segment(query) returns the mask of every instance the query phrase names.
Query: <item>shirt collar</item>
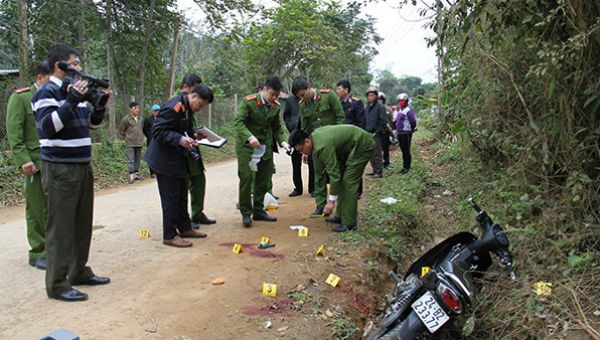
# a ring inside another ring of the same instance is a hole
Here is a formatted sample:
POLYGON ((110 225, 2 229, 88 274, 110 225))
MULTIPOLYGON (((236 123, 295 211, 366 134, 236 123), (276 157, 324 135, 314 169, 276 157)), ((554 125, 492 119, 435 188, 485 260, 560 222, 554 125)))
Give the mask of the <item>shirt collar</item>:
POLYGON ((63 80, 60 79, 52 75, 51 77, 50 75, 49 81, 50 81, 56 84, 60 87, 62 87, 63 80))

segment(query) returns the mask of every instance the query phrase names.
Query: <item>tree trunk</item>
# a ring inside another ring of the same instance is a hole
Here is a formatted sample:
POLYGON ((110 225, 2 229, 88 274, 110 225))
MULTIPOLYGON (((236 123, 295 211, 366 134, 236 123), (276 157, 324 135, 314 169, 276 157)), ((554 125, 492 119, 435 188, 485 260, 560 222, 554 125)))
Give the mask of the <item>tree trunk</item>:
POLYGON ((165 101, 172 96, 175 70, 176 63, 177 47, 179 31, 179 21, 177 21, 175 25, 174 37, 173 38, 172 51, 170 61, 170 68, 169 75, 168 88, 166 92, 167 94, 165 101))
POLYGON ((20 78, 19 83, 21 87, 26 87, 29 83, 29 66, 28 62, 29 42, 28 36, 27 13, 27 0, 18 0, 18 16, 19 38, 19 62, 20 78))
POLYGON ((78 28, 78 48, 81 54, 81 66, 85 72, 86 70, 86 65, 88 61, 87 58, 87 51, 85 37, 85 9, 86 5, 85 0, 79 0, 79 19, 77 24, 78 28))
POLYGON ((114 81, 114 51, 112 35, 113 15, 112 0, 106 0, 106 11, 105 30, 107 45, 107 71, 110 84, 109 89, 113 94, 108 106, 108 113, 109 137, 113 140, 116 136, 116 106, 117 98, 116 93, 114 93, 115 86, 114 81))
POLYGON ((146 34, 142 52, 141 55, 140 62, 139 75, 140 83, 138 88, 137 101, 143 113, 144 104, 143 106, 144 98, 144 94, 145 64, 147 57, 149 47, 150 39, 154 33, 154 29, 152 29, 152 18, 154 14, 155 8, 156 0, 152 0, 150 6, 148 15, 145 26, 145 30, 146 34))

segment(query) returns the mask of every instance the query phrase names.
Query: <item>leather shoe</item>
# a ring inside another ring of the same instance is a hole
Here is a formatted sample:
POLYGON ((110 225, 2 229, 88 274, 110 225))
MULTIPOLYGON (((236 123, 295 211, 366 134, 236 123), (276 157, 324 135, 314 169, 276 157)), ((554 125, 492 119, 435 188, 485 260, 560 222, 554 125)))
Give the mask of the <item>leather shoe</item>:
POLYGON ((106 277, 101 277, 94 275, 93 275, 86 280, 77 282, 73 282, 72 285, 102 285, 110 283, 110 278, 106 277))
POLYGON ((29 265, 42 270, 45 270, 47 266, 45 257, 40 257, 42 258, 33 259, 29 259, 29 265))
POLYGON ((248 214, 244 214, 242 220, 243 226, 247 228, 251 226, 252 222, 252 218, 248 214))
POLYGON ((332 217, 327 217, 325 220, 326 222, 331 223, 340 224, 341 222, 341 218, 337 216, 330 216, 332 217))
POLYGON ((302 195, 302 192, 296 190, 292 191, 289 195, 289 197, 294 197, 302 195))
POLYGON ((319 216, 323 214, 323 207, 317 207, 314 211, 309 214, 311 216, 319 216))
POLYGON ((349 231, 354 229, 356 227, 349 225, 343 224, 336 227, 332 228, 332 231, 335 232, 344 232, 349 231))
POLYGON ((254 213, 253 216, 253 220, 262 221, 274 222, 277 221, 277 218, 269 215, 266 213, 254 213))
POLYGON ((179 235, 180 237, 185 238, 203 238, 207 237, 207 234, 199 231, 197 230, 192 229, 181 233, 180 231, 179 235))
POLYGON ((191 247, 192 243, 188 241, 183 239, 179 236, 178 235, 171 239, 167 239, 163 240, 163 244, 165 245, 182 248, 183 247, 191 247))
POLYGON ((216 222, 217 221, 213 219, 209 219, 204 213, 201 213, 198 219, 199 220, 193 221, 197 224, 207 224, 205 225, 215 224, 216 222))
POLYGON ((71 302, 76 301, 83 301, 88 299, 88 295, 87 294, 72 288, 70 289, 65 291, 56 296, 51 296, 51 298, 57 299, 63 301, 71 302))

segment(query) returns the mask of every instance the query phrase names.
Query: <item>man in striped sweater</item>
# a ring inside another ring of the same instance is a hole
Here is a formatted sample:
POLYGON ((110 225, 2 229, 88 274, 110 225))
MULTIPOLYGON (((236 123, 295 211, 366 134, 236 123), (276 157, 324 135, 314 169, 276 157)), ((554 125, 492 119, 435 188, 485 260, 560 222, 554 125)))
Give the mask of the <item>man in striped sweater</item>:
POLYGON ((68 45, 56 45, 49 50, 48 60, 52 75, 49 81, 36 91, 32 100, 32 105, 37 123, 37 131, 40 139, 42 167, 42 184, 48 199, 48 213, 46 231, 47 268, 45 277, 46 289, 48 297, 66 301, 79 301, 87 299, 88 295, 75 289, 73 285, 98 285, 110 283, 110 278, 96 276, 87 264, 92 234, 93 200, 93 175, 91 163, 91 139, 89 129, 97 127, 104 119, 105 107, 90 108, 85 102, 89 84, 84 80, 66 81, 68 74, 59 67, 59 62, 64 61, 72 68, 81 71, 79 52, 68 45))

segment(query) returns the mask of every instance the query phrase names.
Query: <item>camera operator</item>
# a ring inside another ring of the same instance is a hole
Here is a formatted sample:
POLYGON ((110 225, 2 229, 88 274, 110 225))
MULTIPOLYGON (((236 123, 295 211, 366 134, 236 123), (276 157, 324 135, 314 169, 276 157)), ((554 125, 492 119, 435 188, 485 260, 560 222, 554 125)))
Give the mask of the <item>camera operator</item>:
POLYGON ((92 234, 93 206, 93 179, 90 129, 98 126, 104 118, 105 106, 91 108, 85 103, 89 84, 84 80, 77 80, 64 87, 68 74, 57 65, 64 60, 72 68, 80 72, 80 55, 77 50, 67 45, 56 45, 49 50, 48 59, 52 77, 34 94, 32 105, 37 123, 37 131, 39 136, 42 165, 42 182, 48 203, 48 214, 46 230, 47 269, 45 279, 46 289, 48 297, 65 301, 80 301, 88 299, 88 295, 73 288, 74 285, 98 285, 110 283, 109 277, 97 277, 87 265, 92 234))
POLYGON ((188 163, 201 157, 193 146, 196 146, 195 139, 201 139, 205 136, 194 135, 193 126, 194 119, 193 114, 213 102, 213 93, 209 88, 203 85, 198 85, 188 93, 183 93, 168 100, 161 108, 152 129, 152 138, 145 155, 145 159, 149 167, 156 175, 163 214, 163 244, 175 247, 191 247, 192 243, 182 238, 205 238, 206 234, 192 228, 189 214, 187 210, 188 200, 188 179, 190 175, 188 163))

